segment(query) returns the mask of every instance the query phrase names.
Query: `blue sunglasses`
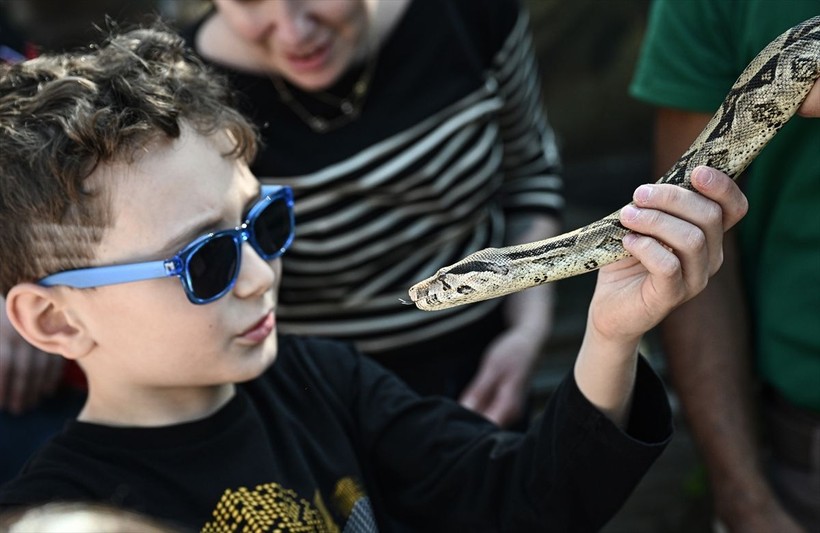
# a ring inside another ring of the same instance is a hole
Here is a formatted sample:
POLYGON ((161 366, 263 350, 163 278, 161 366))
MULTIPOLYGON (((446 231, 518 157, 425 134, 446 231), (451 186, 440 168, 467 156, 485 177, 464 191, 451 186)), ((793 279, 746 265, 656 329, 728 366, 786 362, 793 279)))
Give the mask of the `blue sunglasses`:
POLYGON ((184 247, 172 258, 164 260, 78 269, 61 272, 43 278, 37 283, 47 287, 60 285, 75 288, 87 288, 174 276, 179 277, 189 301, 198 305, 209 303, 223 296, 233 288, 241 266, 242 244, 247 241, 263 259, 269 261, 281 256, 292 243, 294 232, 293 197, 289 186, 261 186, 262 198, 252 207, 244 223, 238 228, 216 232, 199 237, 184 247))

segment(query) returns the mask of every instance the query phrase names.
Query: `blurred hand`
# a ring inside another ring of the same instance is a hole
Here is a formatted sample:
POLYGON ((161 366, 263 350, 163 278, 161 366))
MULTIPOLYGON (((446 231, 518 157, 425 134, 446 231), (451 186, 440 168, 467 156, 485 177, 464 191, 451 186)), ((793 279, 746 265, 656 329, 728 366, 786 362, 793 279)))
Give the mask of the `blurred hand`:
POLYGON ((811 117, 820 118, 820 79, 815 83, 804 102, 798 110, 798 114, 805 117, 811 117))
POLYGON ((7 411, 13 414, 21 414, 37 406, 41 401, 54 393, 59 382, 65 362, 62 357, 45 353, 29 345, 14 329, 6 316, 5 301, 0 298, 0 411, 7 411))
POLYGON ((808 533, 790 517, 773 496, 766 502, 739 507, 729 516, 724 516, 717 531, 722 531, 734 533, 768 533, 772 532, 785 533, 808 533))
POLYGON ((524 413, 525 403, 529 389, 529 380, 540 351, 540 343, 535 341, 536 336, 527 334, 524 330, 512 328, 505 331, 491 343, 484 355, 478 372, 466 389, 459 400, 462 405, 481 414, 502 427, 509 426, 519 420, 524 413))

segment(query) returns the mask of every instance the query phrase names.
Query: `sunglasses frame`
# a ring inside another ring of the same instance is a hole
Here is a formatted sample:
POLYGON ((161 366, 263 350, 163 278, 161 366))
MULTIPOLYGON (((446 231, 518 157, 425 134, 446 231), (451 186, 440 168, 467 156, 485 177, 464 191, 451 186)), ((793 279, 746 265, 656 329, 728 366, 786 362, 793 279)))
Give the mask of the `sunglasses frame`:
POLYGON ((182 248, 174 257, 163 260, 113 265, 69 270, 47 276, 38 281, 39 285, 47 287, 56 286, 64 286, 81 289, 167 277, 179 277, 187 297, 193 304, 200 305, 212 302, 227 294, 234 286, 241 268, 242 252, 242 244, 247 241, 258 255, 268 262, 281 256, 293 242, 295 225, 293 207, 293 195, 290 186, 264 185, 261 188, 261 198, 252 207, 242 225, 236 228, 212 233, 198 237, 182 248), (226 236, 231 237, 234 243, 236 252, 236 263, 232 277, 227 286, 216 295, 206 298, 199 298, 193 291, 189 268, 190 260, 202 247, 214 240, 226 236), (269 206, 277 200, 284 200, 288 211, 290 226, 288 237, 282 247, 270 254, 265 253, 256 240, 253 226, 259 215, 269 206))

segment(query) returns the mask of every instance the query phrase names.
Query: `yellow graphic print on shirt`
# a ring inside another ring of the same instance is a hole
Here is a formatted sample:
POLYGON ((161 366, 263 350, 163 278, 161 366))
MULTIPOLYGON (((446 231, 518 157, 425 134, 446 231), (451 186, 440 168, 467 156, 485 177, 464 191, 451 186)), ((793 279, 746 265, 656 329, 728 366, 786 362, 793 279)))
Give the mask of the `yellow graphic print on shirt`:
MULTIPOLYGON (((275 483, 256 486, 252 491, 243 486, 236 490, 227 489, 220 499, 213 513, 214 520, 206 524, 202 529, 203 533, 265 532, 298 533, 339 533, 339 527, 334 521, 319 492, 315 491, 312 503, 298 496, 296 492, 290 489, 286 489, 275 483)), ((358 484, 352 478, 343 478, 336 485, 332 499, 334 507, 343 517, 348 518, 356 502, 365 496, 358 484)))
POLYGON ((354 506, 359 502, 364 495, 364 492, 356 481, 348 477, 340 480, 334 488, 333 501, 334 506, 341 514, 347 518, 353 513, 354 506))

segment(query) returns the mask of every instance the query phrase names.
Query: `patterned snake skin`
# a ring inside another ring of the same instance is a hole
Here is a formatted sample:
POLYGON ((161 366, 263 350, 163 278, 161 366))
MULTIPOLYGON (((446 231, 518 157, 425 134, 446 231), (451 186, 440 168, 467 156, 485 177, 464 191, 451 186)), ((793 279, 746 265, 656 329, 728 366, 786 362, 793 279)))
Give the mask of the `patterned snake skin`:
MULTIPOLYGON (((717 112, 688 150, 658 182, 675 184, 691 190, 690 174, 696 166, 705 165, 721 170, 734 179, 747 167, 765 145, 796 111, 820 74, 820 15, 797 25, 767 45, 740 75, 717 112)), ((437 310, 497 297, 549 282, 592 271, 628 256, 620 241, 629 232, 619 222, 619 211, 574 231, 541 241, 503 248, 489 248, 474 253, 411 287, 409 291, 410 299, 422 310, 437 310)))

